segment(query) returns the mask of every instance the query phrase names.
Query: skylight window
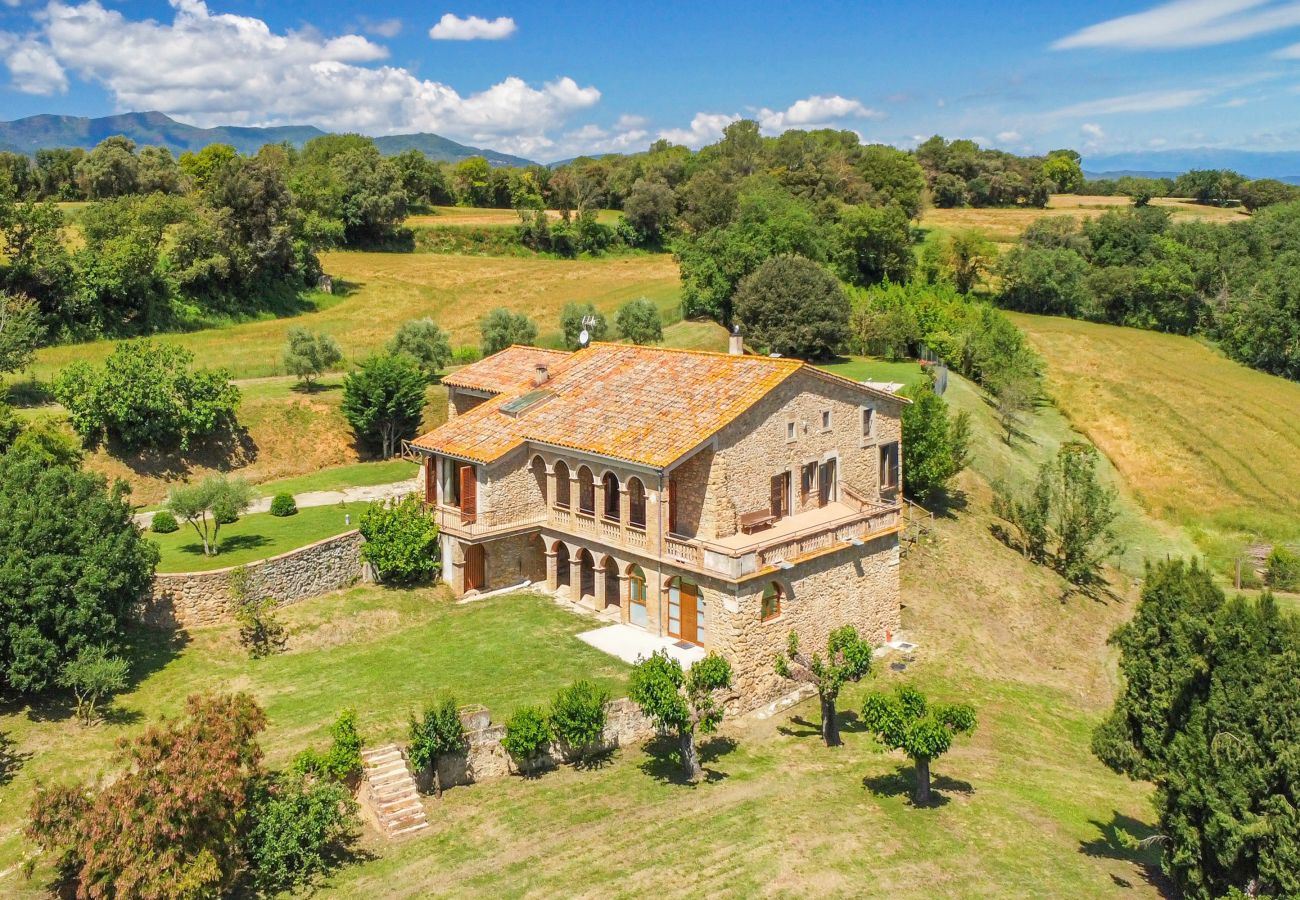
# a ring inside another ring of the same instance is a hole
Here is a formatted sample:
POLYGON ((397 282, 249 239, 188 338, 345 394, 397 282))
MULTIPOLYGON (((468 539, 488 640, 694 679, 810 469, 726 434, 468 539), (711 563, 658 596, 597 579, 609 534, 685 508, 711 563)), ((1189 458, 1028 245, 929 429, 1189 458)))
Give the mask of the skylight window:
POLYGON ((555 396, 553 391, 545 388, 531 391, 505 403, 500 408, 500 412, 513 418, 518 418, 529 410, 538 406, 555 396))

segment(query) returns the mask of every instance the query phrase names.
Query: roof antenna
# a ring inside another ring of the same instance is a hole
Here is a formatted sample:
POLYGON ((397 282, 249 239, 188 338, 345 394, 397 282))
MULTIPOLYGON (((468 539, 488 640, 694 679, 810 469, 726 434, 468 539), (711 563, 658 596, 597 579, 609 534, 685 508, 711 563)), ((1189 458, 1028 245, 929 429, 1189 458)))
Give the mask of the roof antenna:
POLYGON ((585 348, 589 345, 591 337, 590 330, 596 325, 596 317, 593 315, 585 315, 582 320, 583 328, 578 337, 579 343, 581 348, 585 348))

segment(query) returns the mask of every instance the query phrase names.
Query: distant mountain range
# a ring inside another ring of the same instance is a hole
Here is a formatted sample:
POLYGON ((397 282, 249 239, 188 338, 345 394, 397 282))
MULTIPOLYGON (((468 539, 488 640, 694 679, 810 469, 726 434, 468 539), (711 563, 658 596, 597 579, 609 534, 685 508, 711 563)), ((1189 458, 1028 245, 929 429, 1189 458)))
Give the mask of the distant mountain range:
POLYGON ((1124 174, 1154 177, 1172 177, 1191 169, 1231 169, 1251 178, 1272 178, 1300 184, 1300 151, 1278 151, 1270 152, 1232 149, 1184 148, 1158 151, 1146 151, 1098 156, 1085 156, 1082 167, 1093 177, 1117 177, 1124 174))
MULTIPOLYGON (((0 123, 0 149, 30 155, 41 149, 78 147, 89 150, 109 136, 124 135, 139 144, 167 146, 175 154, 196 150, 213 143, 227 143, 243 154, 255 153, 264 144, 286 142, 298 148, 309 140, 327 133, 313 126, 244 127, 228 126, 201 128, 179 122, 160 112, 141 112, 94 118, 52 115, 39 115, 0 123)), ((435 161, 457 162, 475 156, 483 156, 494 166, 524 166, 532 164, 530 160, 488 149, 466 146, 436 134, 416 133, 376 137, 375 142, 382 154, 394 155, 414 147, 435 161)))

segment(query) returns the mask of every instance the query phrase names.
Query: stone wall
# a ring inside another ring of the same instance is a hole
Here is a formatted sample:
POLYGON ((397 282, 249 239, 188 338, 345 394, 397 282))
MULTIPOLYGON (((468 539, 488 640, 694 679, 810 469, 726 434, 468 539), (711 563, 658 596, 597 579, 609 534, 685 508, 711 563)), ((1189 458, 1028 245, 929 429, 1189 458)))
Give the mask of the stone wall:
MULTIPOLYGON (((518 771, 515 763, 501 745, 505 732, 505 725, 491 723, 489 711, 481 708, 461 713, 469 748, 464 757, 448 756, 439 761, 439 777, 443 786, 466 784, 509 775, 518 771)), ((604 739, 605 747, 611 749, 650 737, 656 732, 653 725, 629 699, 621 698, 609 702, 606 707, 607 718, 604 739)), ((538 768, 554 767, 563 761, 553 748, 536 763, 538 768)), ((427 775, 419 776, 422 789, 428 790, 427 775)))
POLYGON ((353 530, 280 555, 239 567, 230 567, 206 572, 157 574, 149 594, 135 610, 135 618, 146 625, 159 628, 189 627, 227 622, 233 619, 233 599, 231 595, 231 572, 244 567, 249 573, 249 589, 254 597, 272 596, 281 604, 287 604, 353 584, 362 578, 364 568, 360 555, 363 539, 359 531, 353 530))
POLYGON ((486 467, 486 479, 479 500, 480 521, 489 525, 504 525, 535 517, 545 511, 546 503, 543 496, 545 480, 539 480, 524 449, 520 448, 486 467))

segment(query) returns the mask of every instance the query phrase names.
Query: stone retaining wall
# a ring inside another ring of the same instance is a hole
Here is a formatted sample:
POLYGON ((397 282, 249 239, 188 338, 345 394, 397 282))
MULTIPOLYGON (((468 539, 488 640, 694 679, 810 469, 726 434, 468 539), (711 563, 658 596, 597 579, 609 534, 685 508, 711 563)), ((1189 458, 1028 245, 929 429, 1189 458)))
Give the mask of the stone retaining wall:
POLYGON ((272 596, 282 605, 348 586, 363 578, 366 569, 360 557, 360 549, 364 541, 358 530, 352 530, 280 555, 245 565, 194 573, 161 573, 156 575, 150 592, 135 609, 135 618, 145 625, 162 628, 189 627, 227 622, 233 619, 230 573, 239 568, 248 570, 250 595, 257 597, 272 596))
MULTIPOLYGON (((505 776, 518 772, 517 766, 500 743, 506 732, 504 724, 492 724, 490 714, 486 709, 461 713, 468 743, 468 752, 463 756, 446 756, 439 761, 439 777, 443 787, 471 783, 505 776)), ((629 698, 611 700, 606 706, 607 719, 603 739, 604 746, 610 750, 655 735, 654 725, 629 698)), ((537 761, 536 769, 551 768, 563 762, 557 750, 552 749, 537 761)), ((432 781, 427 773, 416 773, 421 789, 428 790, 432 781)))

